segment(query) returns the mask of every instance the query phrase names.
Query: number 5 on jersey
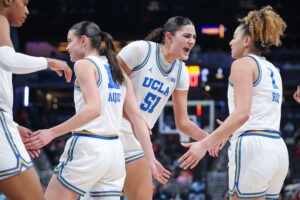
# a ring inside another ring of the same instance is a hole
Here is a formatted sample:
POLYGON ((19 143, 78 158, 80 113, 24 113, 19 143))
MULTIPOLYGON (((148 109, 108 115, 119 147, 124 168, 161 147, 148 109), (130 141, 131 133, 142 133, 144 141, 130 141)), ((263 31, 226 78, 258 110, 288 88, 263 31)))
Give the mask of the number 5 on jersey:
POLYGON ((141 110, 146 111, 149 113, 152 113, 159 102, 161 98, 161 97, 158 96, 150 92, 148 92, 148 93, 144 99, 144 103, 141 103, 140 108, 141 110))

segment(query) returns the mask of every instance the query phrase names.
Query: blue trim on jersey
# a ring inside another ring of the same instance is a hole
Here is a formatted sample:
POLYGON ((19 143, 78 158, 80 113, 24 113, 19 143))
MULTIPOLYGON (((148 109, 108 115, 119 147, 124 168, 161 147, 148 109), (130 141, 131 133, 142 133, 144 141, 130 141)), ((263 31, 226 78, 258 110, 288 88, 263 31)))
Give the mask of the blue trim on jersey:
POLYGON ((265 196, 267 200, 268 199, 278 199, 279 195, 280 194, 266 194, 266 191, 257 193, 242 193, 240 192, 238 187, 239 183, 240 172, 241 166, 241 152, 242 138, 245 136, 259 136, 272 138, 276 139, 281 138, 281 134, 279 131, 263 130, 249 130, 244 132, 244 133, 240 135, 236 144, 235 155, 235 164, 236 162, 235 176, 234 180, 235 180, 233 189, 231 191, 229 188, 229 194, 230 196, 234 196, 236 194, 238 198, 245 199, 253 198, 257 198, 265 196))
POLYGON ((26 167, 28 169, 32 167, 33 167, 33 163, 31 161, 27 162, 20 154, 19 151, 16 146, 9 130, 7 126, 6 120, 4 115, 3 111, 0 111, 0 118, 1 124, 5 134, 7 140, 16 158, 17 164, 16 162, 16 167, 14 167, 14 168, 1 171, 0 172, 0 177, 3 177, 12 175, 20 173, 22 171, 22 167, 26 167))
POLYGON ((138 154, 137 154, 133 156, 126 158, 125 159, 125 164, 127 164, 131 162, 139 159, 144 157, 144 153, 143 152, 138 154))
POLYGON ((99 139, 110 140, 118 139, 118 135, 117 134, 105 135, 101 135, 93 133, 92 133, 88 131, 82 130, 84 131, 73 131, 73 134, 71 135, 75 136, 79 136, 90 137, 99 139))
POLYGON ((240 173, 241 165, 241 150, 242 140, 242 136, 240 136, 236 144, 235 153, 235 161, 236 167, 235 172, 234 185, 232 191, 230 188, 228 192, 230 196, 232 196, 236 195, 238 198, 243 199, 258 198, 262 197, 266 195, 266 191, 255 193, 244 193, 240 192, 239 187, 238 189, 240 173))
POLYGON ((148 45, 149 49, 148 48, 148 52, 145 59, 144 60, 141 64, 133 68, 132 71, 136 71, 144 67, 147 63, 150 57, 151 53, 151 45, 149 41, 146 41, 148 45))
POLYGON ((279 194, 266 194, 265 198, 266 196, 266 199, 276 200, 274 199, 279 199, 279 194))
MULTIPOLYGON (((91 61, 96 67, 96 68, 98 72, 98 76, 97 87, 99 87, 101 85, 102 81, 102 77, 99 66, 97 65, 95 61, 90 58, 86 57, 87 58, 83 58, 83 59, 91 61)), ((81 91, 80 87, 75 85, 75 81, 74 79, 74 84, 75 90, 80 91, 81 91)), ((101 56, 100 58, 102 58, 101 56)))
POLYGON ((65 187, 75 193, 81 196, 83 196, 87 193, 86 192, 78 188, 71 184, 67 181, 61 176, 62 170, 58 172, 57 177, 58 181, 65 187))
POLYGON ((67 164, 67 163, 72 161, 73 159, 73 154, 75 147, 75 145, 79 137, 78 136, 74 136, 76 137, 73 137, 68 151, 68 156, 67 160, 63 162, 60 166, 58 166, 54 169, 54 173, 57 173, 57 178, 58 180, 63 186, 79 195, 84 196, 86 192, 78 188, 70 183, 62 177, 62 172, 64 168, 67 164))
POLYGON ((100 191, 98 192, 89 192, 90 196, 93 197, 101 197, 116 196, 120 196, 122 195, 122 191, 100 191))
POLYGON ((177 80, 178 83, 180 80, 182 68, 182 62, 180 62, 180 65, 178 69, 177 80))
POLYGON ((162 74, 164 76, 168 76, 171 72, 174 67, 175 64, 177 59, 175 59, 172 63, 171 70, 170 68, 169 72, 165 72, 162 66, 161 67, 160 58, 160 53, 159 55, 160 49, 160 44, 156 43, 156 59, 157 65, 159 69, 159 70, 162 74))
MULTIPOLYGON (((259 63, 254 56, 250 55, 245 55, 241 57, 250 57, 256 61, 258 68, 259 74, 257 80, 253 83, 253 87, 255 87, 260 83, 262 76, 262 72, 261 67, 259 63)), ((263 59, 265 58, 261 57, 259 57, 263 59)))
POLYGON ((252 135, 266 137, 277 139, 280 139, 281 137, 281 132, 277 131, 265 130, 249 130, 242 133, 242 136, 254 136, 252 135))

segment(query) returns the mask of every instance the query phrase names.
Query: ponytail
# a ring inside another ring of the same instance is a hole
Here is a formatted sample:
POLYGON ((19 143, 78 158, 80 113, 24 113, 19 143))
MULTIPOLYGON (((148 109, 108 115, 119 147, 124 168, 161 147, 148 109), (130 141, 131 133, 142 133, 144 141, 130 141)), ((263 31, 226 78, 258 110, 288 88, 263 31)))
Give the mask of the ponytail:
POLYGON ((91 42, 91 46, 96 49, 100 51, 98 53, 106 55, 109 64, 111 68, 113 80, 120 84, 122 84, 123 83, 125 79, 122 72, 121 68, 118 63, 116 56, 115 45, 114 47, 113 39, 110 34, 109 34, 105 32, 101 31, 98 25, 90 21, 83 21, 73 25, 70 29, 70 30, 74 30, 74 34, 80 37, 84 35, 89 38, 91 42), (102 39, 105 43, 105 48, 100 48, 102 39))
POLYGON ((104 48, 100 48, 100 54, 102 54, 106 55, 107 59, 112 71, 112 78, 120 84, 122 84, 123 83, 125 79, 123 73, 116 57, 117 55, 113 41, 113 39, 109 33, 101 31, 100 34, 100 35, 105 43, 105 47, 104 48))
POLYGON ((151 32, 150 33, 145 39, 146 40, 164 44, 165 40, 165 33, 169 32, 170 33, 174 36, 176 32, 181 29, 182 26, 189 25, 194 25, 193 23, 189 18, 181 16, 176 16, 167 20, 167 22, 163 25, 165 26, 156 29, 151 32))
POLYGON ((151 31, 148 35, 145 39, 145 40, 154 42, 158 43, 162 43, 163 42, 164 34, 163 28, 158 28, 154 29, 152 32, 151 31))

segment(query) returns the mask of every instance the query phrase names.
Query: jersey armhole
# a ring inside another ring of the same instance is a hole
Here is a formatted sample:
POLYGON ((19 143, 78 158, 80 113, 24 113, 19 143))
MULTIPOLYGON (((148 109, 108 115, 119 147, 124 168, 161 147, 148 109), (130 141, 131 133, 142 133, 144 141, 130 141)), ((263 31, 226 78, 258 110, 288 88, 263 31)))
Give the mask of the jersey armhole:
MULTIPOLYGON (((98 73, 98 78, 97 85, 98 89, 101 84, 102 82, 102 77, 99 66, 98 66, 96 62, 90 58, 84 58, 82 59, 88 60, 94 64, 96 68, 98 73)), ((80 87, 75 84, 76 76, 74 76, 74 88, 79 91, 81 91, 80 87)))
POLYGON ((254 59, 257 64, 258 68, 258 74, 259 72, 257 80, 254 82, 253 83, 253 87, 255 87, 260 83, 262 76, 262 71, 261 67, 259 63, 255 57, 251 55, 245 55, 242 57, 249 57, 253 59, 254 59))
POLYGON ((148 52, 146 56, 146 57, 141 64, 133 68, 132 71, 136 71, 144 67, 147 63, 151 54, 151 45, 149 41, 144 41, 147 42, 148 46, 149 50, 148 48, 148 52))

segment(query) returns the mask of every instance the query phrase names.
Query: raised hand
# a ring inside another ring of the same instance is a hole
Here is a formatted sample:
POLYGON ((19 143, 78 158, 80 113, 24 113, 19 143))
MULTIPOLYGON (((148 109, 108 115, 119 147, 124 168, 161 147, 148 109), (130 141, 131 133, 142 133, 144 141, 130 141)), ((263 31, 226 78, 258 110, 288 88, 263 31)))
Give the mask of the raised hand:
MULTIPOLYGON (((31 130, 27 128, 22 126, 18 126, 17 128, 18 130, 22 140, 25 145, 25 143, 26 139, 30 138, 32 134, 33 134, 31 130)), ((29 149, 26 148, 26 149, 29 154, 31 158, 35 158, 39 157, 40 151, 39 149, 35 150, 29 149)))
POLYGON ((65 78, 67 82, 70 82, 72 77, 72 71, 68 65, 65 61, 58 60, 56 59, 46 58, 46 59, 48 63, 48 67, 52 70, 56 72, 59 76, 62 76, 64 71, 65 78))
POLYGON ((181 161, 180 167, 186 169, 190 167, 192 169, 197 165, 200 160, 204 157, 206 153, 206 149, 203 148, 201 141, 197 142, 187 143, 181 143, 182 146, 189 148, 189 150, 182 156, 178 159, 179 164, 181 161))
POLYGON ((26 149, 31 149, 36 150, 41 148, 45 146, 51 141, 55 138, 55 134, 48 129, 44 129, 42 130, 41 130, 34 132, 30 138, 25 139, 25 145, 26 149))
POLYGON ((156 159, 152 164, 149 164, 150 169, 153 176, 156 180, 163 184, 166 184, 169 178, 170 178, 171 172, 170 172, 163 167, 156 159))

